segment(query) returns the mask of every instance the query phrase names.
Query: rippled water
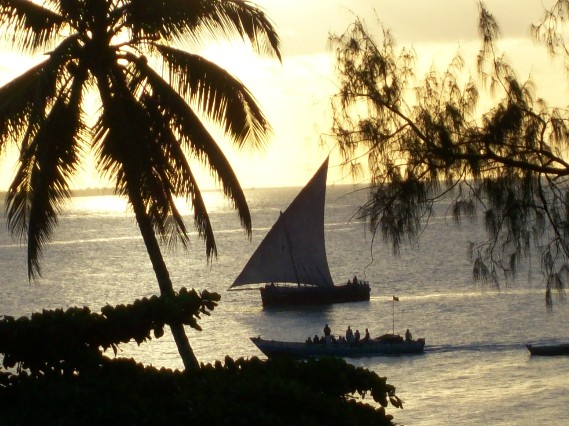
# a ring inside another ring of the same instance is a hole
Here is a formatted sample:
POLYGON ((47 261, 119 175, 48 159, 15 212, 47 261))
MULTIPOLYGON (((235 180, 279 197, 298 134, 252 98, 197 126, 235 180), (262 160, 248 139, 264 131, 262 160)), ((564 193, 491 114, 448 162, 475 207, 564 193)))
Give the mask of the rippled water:
MULTIPOLYGON (((524 343, 569 341, 569 309, 566 303, 557 301, 552 313, 545 309, 542 279, 539 269, 527 269, 521 273, 515 285, 498 291, 477 286, 472 282, 470 265, 466 259, 466 240, 475 238, 480 233, 478 224, 467 224, 459 230, 441 214, 431 219, 431 226, 421 238, 419 247, 404 247, 400 256, 394 258, 390 248, 376 241, 372 257, 370 247, 371 239, 361 223, 349 220, 365 196, 363 192, 347 195, 351 187, 329 187, 326 215, 326 232, 328 256, 333 278, 341 283, 355 274, 370 281, 372 292, 371 302, 297 309, 262 309, 258 291, 226 291, 282 209, 292 200, 298 189, 252 190, 247 192, 253 218, 253 238, 250 242, 239 227, 238 217, 216 193, 207 196, 220 256, 210 264, 206 262, 203 243, 195 237, 188 251, 169 252, 166 257, 175 286, 218 291, 223 297, 212 316, 201 319, 202 332, 187 329, 199 361, 210 362, 228 355, 234 357, 263 356, 247 338, 256 335, 278 339, 298 340, 322 332, 323 325, 328 322, 334 334, 342 334, 348 325, 361 331, 367 327, 373 335, 410 328, 415 337, 426 337, 427 352, 419 357, 367 358, 350 361, 387 377, 405 403, 404 410, 389 409, 398 422, 410 425, 501 424, 524 425, 569 423, 569 365, 567 358, 531 358, 524 343), (401 301, 393 303, 391 295, 397 295, 401 301)), ((63 214, 51 244, 45 248, 42 279, 31 285, 27 281, 25 249, 5 232, 5 218, 0 215, 0 314, 21 316, 41 309, 85 305, 96 311, 105 304, 126 303, 158 292, 151 266, 134 221, 122 201, 113 197, 76 197, 63 214)), ((126 345, 119 354, 159 367, 181 368, 181 363, 171 337, 167 334, 142 346, 126 345)))

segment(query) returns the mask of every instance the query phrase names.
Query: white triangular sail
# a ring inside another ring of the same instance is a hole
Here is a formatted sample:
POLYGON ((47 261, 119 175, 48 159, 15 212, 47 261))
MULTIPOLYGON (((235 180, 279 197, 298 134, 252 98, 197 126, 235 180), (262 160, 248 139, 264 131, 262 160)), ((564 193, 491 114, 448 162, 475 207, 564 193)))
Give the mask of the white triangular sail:
POLYGON ((328 158, 314 176, 295 198, 289 206, 280 216, 258 247, 240 274, 230 288, 249 284, 270 283, 294 283, 321 286, 333 286, 326 255, 324 232, 324 215, 328 158))

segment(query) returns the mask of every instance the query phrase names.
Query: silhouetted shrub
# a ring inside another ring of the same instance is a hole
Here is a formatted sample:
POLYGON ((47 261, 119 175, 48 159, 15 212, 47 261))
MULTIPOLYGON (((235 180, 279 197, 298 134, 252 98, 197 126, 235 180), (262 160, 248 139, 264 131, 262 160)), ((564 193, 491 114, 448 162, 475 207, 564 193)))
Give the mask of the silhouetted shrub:
POLYGON ((111 347, 116 350, 119 344, 134 339, 139 344, 151 338, 151 332, 161 329, 171 321, 181 321, 199 329, 196 318, 214 309, 220 297, 214 293, 182 292, 173 298, 156 297, 136 301, 131 305, 103 308, 100 314, 91 313, 88 308, 73 308, 66 310, 44 311, 29 318, 3 317, 0 321, 0 351, 4 356, 4 370, 0 371, 0 425, 88 425, 92 424, 155 425, 272 425, 391 425, 392 418, 384 409, 389 403, 400 408, 402 403, 395 394, 395 388, 376 374, 334 358, 301 362, 289 360, 231 359, 201 366, 199 370, 189 372, 144 366, 131 359, 118 358, 110 359, 102 355, 102 348, 111 347), (352 395, 371 396, 375 402, 371 405, 357 400, 352 395))

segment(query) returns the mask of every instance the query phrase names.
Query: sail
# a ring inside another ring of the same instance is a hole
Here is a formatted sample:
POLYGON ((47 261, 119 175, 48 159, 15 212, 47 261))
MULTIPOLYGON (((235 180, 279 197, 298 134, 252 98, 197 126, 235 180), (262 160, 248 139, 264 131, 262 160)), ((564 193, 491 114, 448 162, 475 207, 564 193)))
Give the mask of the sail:
POLYGON ((250 284, 255 284, 272 282, 279 283, 294 283, 321 286, 333 286, 326 255, 324 232, 324 215, 328 161, 328 157, 313 177, 276 221, 230 288, 250 284))

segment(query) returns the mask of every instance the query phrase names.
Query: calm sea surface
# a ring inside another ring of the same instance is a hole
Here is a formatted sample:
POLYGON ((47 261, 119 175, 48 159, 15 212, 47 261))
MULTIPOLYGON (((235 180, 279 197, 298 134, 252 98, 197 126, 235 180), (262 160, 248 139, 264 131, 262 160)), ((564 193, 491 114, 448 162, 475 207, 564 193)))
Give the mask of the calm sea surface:
MULTIPOLYGON (((279 214, 300 189, 247 190, 254 226, 252 241, 248 240, 229 204, 214 192, 206 195, 218 245, 219 257, 209 264, 205 259, 203 243, 195 236, 189 249, 168 252, 166 257, 175 286, 217 291, 223 298, 212 316, 201 319, 202 332, 187 329, 199 361, 212 362, 225 356, 237 357, 263 356, 249 340, 250 336, 260 335, 267 338, 297 340, 321 333, 325 322, 330 325, 334 334, 342 334, 348 325, 361 331, 368 327, 373 337, 394 330, 402 334, 409 327, 414 337, 426 337, 427 349, 424 355, 395 358, 368 358, 350 361, 387 377, 405 403, 403 410, 389 409, 397 421, 409 425, 486 425, 552 425, 569 424, 569 363, 567 358, 532 358, 524 345, 528 342, 551 343, 569 341, 569 308, 566 302, 556 300, 553 312, 545 310, 542 277, 538 268, 525 268, 514 285, 497 290, 481 287, 472 281, 471 267, 466 258, 466 241, 480 235, 480 225, 471 222, 459 229, 444 217, 444 206, 421 238, 418 246, 404 247, 399 257, 393 257, 391 248, 376 240, 371 252, 371 237, 362 224, 350 219, 367 194, 363 192, 350 194, 352 187, 329 187, 326 211, 326 231, 328 258, 333 278, 338 282, 344 282, 355 274, 370 281, 372 290, 370 302, 290 310, 267 310, 262 308, 258 291, 226 291, 279 214), (400 302, 392 302, 392 295, 399 296, 400 302)), ((134 299, 159 293, 151 266, 133 218, 122 200, 109 196, 74 198, 62 215, 52 242, 44 250, 43 277, 31 286, 27 280, 25 249, 6 232, 3 208, 0 218, 0 314, 20 316, 45 309, 85 305, 98 312, 104 304, 131 303, 134 299)), ((178 369, 182 366, 170 334, 139 346, 135 344, 123 346, 119 356, 132 357, 146 364, 178 369)))

